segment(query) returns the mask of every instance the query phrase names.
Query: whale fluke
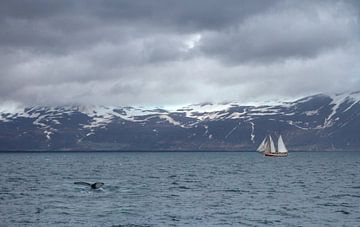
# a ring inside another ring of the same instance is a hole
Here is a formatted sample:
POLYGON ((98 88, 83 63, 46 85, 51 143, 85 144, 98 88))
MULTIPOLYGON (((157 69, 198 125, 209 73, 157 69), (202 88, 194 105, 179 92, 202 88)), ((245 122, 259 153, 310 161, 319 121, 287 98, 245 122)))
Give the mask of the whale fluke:
POLYGON ((96 182, 93 184, 91 184, 91 188, 93 189, 97 189, 103 186, 105 184, 101 182, 96 182))
POLYGON ((96 182, 92 184, 85 182, 74 182, 74 184, 82 185, 87 186, 89 186, 93 189, 98 189, 100 188, 105 184, 101 182, 96 182))

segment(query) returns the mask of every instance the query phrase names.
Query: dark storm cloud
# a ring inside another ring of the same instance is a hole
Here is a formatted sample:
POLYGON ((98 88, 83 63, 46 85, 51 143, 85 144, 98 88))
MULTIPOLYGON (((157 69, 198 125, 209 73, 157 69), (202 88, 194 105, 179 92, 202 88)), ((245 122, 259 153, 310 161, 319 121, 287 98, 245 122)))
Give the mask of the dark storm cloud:
POLYGON ((265 10, 273 4, 266 0, 244 1, 230 0, 223 2, 212 0, 191 1, 159 0, 153 1, 141 0, 85 1, 10 1, 4 0, 0 4, 2 34, 0 41, 0 45, 9 46, 39 48, 60 49, 76 48, 77 46, 90 45, 101 40, 108 41, 117 41, 124 38, 131 38, 148 34, 169 32, 180 33, 211 29, 217 29, 231 25, 235 21, 242 20, 248 16, 265 10), (126 31, 127 27, 136 28, 130 33, 126 31), (111 34, 112 30, 116 34, 111 34))
POLYGON ((135 103, 164 104, 232 99, 248 99, 258 96, 255 91, 264 88, 264 84, 282 84, 282 90, 267 88, 264 95, 286 96, 327 90, 332 91, 360 88, 359 37, 360 4, 356 1, 347 0, 310 1, 280 0, 251 0, 247 1, 229 0, 222 1, 214 0, 115 0, 111 1, 81 0, 74 1, 36 0, 21 1, 13 0, 0 1, 0 101, 12 100, 21 102, 50 103, 85 102, 130 104, 135 103), (310 80, 314 83, 299 83, 302 79, 310 80), (340 80, 352 82, 339 84, 340 80), (325 90, 323 78, 327 78, 325 90))

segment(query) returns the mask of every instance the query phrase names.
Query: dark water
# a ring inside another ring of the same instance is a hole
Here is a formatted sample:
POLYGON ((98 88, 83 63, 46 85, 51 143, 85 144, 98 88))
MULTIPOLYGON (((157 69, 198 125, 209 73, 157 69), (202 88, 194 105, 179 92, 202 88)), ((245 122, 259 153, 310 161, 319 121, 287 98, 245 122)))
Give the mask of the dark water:
POLYGON ((0 153, 0 226, 156 226, 286 226, 360 226, 360 152, 328 153, 317 152, 305 153, 291 153, 288 158, 266 158, 257 153, 219 153, 184 153, 170 153, 0 153), (75 181, 86 181, 90 182, 101 181, 105 183, 103 190, 93 190, 72 183, 75 181))

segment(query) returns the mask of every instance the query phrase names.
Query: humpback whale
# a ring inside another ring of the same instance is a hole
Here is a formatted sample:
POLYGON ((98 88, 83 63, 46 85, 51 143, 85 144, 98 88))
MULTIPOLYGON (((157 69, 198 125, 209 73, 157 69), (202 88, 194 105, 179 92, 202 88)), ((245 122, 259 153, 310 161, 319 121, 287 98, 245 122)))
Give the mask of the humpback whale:
POLYGON ((100 188, 105 184, 101 182, 96 182, 92 184, 91 183, 83 182, 74 182, 74 184, 89 186, 92 188, 90 189, 98 189, 100 188))

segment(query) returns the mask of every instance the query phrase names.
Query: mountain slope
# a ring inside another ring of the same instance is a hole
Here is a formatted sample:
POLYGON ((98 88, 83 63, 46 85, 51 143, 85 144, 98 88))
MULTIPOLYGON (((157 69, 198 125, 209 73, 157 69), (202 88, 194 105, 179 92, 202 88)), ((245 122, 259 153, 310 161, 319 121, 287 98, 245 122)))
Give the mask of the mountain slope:
POLYGON ((268 134, 276 136, 281 133, 290 150, 357 150, 360 145, 360 92, 346 94, 309 96, 299 100, 271 105, 251 106, 242 105, 238 103, 190 105, 176 110, 136 108, 132 107, 106 106, 71 106, 51 107, 39 106, 19 108, 0 107, 0 150, 254 150, 264 137, 268 134))

